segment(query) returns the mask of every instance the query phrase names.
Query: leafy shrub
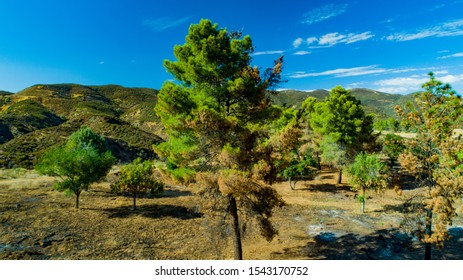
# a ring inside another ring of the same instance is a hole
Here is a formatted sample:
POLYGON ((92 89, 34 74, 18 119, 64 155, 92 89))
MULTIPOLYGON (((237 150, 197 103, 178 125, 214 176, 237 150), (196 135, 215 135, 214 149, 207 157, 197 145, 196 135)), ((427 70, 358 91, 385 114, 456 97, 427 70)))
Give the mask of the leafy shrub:
POLYGON ((368 154, 363 152, 358 154, 354 161, 347 169, 350 176, 350 182, 353 189, 360 192, 358 199, 361 204, 362 214, 365 210, 366 196, 366 189, 373 189, 378 191, 386 187, 386 181, 385 174, 387 171, 386 165, 382 162, 377 155, 373 154, 368 154))
POLYGON ((143 162, 141 158, 137 158, 131 163, 123 166, 120 171, 120 177, 116 184, 112 187, 113 191, 121 190, 125 190, 133 194, 133 209, 136 210, 136 198, 138 194, 145 193, 149 190, 151 194, 158 194, 164 190, 164 185, 161 181, 153 179, 153 165, 151 161, 144 161, 143 162))
POLYGON ((287 168, 283 170, 282 174, 285 179, 289 180, 291 189, 295 190, 295 187, 297 180, 302 178, 313 179, 315 174, 316 174, 318 165, 318 161, 314 158, 313 158, 311 154, 307 154, 304 159, 299 161, 293 160, 287 168))

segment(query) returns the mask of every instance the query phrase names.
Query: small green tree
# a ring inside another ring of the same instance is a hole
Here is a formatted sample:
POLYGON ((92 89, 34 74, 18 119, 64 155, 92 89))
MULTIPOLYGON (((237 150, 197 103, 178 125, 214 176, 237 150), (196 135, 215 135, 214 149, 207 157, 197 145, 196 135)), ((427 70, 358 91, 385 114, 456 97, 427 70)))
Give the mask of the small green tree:
POLYGON ((385 176, 386 170, 386 165, 382 163, 378 156, 374 154, 369 154, 362 152, 358 154, 354 161, 347 169, 347 171, 350 176, 350 183, 353 189, 360 192, 358 198, 361 203, 361 210, 363 214, 365 212, 366 196, 366 189, 373 189, 378 191, 386 187, 386 180, 385 176))
MULTIPOLYGON (((304 105, 311 111, 310 116, 310 125, 313 130, 324 137, 330 137, 332 141, 338 145, 345 153, 345 158, 350 159, 354 158, 358 151, 364 150, 364 144, 373 142, 374 138, 373 131, 373 115, 366 115, 360 101, 347 90, 339 86, 337 86, 330 91, 330 95, 322 102, 317 102, 313 104, 313 101, 309 101, 304 105)), ((342 178, 342 165, 338 164, 339 172, 338 182, 340 185, 342 178)))
POLYGON ((373 124, 374 129, 379 131, 383 131, 386 130, 395 132, 399 131, 400 127, 400 122, 397 120, 393 118, 390 118, 386 119, 382 119, 376 120, 373 124))
POLYGON ((337 183, 340 184, 342 183, 342 171, 344 167, 348 164, 348 158, 346 150, 346 146, 336 141, 333 137, 329 136, 325 136, 320 144, 320 148, 322 152, 321 157, 322 161, 338 169, 338 176, 337 183))
POLYGON ((91 184, 100 180, 106 175, 115 162, 115 159, 109 150, 105 150, 106 142, 104 138, 93 132, 87 127, 83 127, 70 136, 67 142, 63 145, 51 149, 42 156, 35 167, 38 172, 42 174, 54 176, 59 176, 62 180, 53 186, 60 191, 64 191, 68 194, 75 194, 75 208, 79 208, 79 198, 82 191, 87 190, 91 184))
POLYGON ((296 182, 300 179, 314 176, 317 172, 317 168, 318 164, 317 160, 313 158, 311 154, 307 154, 302 160, 293 160, 287 168, 283 170, 283 175, 288 181, 292 190, 295 190, 296 182))
POLYGON ((120 178, 116 185, 117 188, 128 191, 133 194, 133 210, 136 210, 136 199, 138 194, 143 193, 149 190, 153 191, 154 193, 158 193, 163 191, 163 184, 153 178, 153 167, 152 162, 148 161, 142 161, 141 158, 136 158, 133 162, 122 167, 120 171, 120 178))
POLYGON ((395 134, 387 134, 384 141, 383 152, 388 156, 391 167, 395 164, 398 157, 405 149, 404 139, 400 136, 395 134))

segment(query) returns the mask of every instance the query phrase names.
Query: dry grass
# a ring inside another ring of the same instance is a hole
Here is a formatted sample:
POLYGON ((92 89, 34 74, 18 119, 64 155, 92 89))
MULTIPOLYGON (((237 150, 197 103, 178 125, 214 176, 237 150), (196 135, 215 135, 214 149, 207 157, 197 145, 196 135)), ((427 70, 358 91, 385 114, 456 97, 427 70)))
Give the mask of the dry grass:
MULTIPOLYGON (((109 181, 92 186, 89 192, 81 193, 80 209, 74 209, 74 198, 52 190, 54 178, 29 175, 25 178, 0 180, 0 259, 218 259, 230 259, 233 255, 229 228, 215 226, 221 221, 201 214, 200 199, 191 188, 171 185, 162 196, 153 198, 138 198, 136 211, 131 210, 131 197, 110 194, 109 181)), ((334 185, 336 174, 325 169, 314 181, 298 182, 293 192, 286 182, 274 185, 288 205, 275 211, 273 220, 280 234, 270 243, 261 238, 256 227, 249 221, 243 243, 245 259, 421 259, 423 254, 421 245, 408 239, 400 232, 399 225, 402 220, 401 208, 405 200, 419 190, 408 190, 399 198, 392 189, 381 193, 368 193, 366 213, 361 215, 359 204, 345 181, 340 185, 334 185)), ((435 258, 463 259, 463 235, 453 239, 443 252, 436 251, 435 258)), ((463 225, 460 218, 455 225, 463 225)))

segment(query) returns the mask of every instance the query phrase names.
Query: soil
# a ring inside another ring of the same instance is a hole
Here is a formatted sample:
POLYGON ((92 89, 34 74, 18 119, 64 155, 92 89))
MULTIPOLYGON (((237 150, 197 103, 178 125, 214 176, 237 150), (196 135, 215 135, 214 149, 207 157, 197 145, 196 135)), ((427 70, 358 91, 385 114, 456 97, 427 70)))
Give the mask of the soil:
MULTIPOLYGON (((200 210, 200 198, 192 187, 168 185, 162 195, 154 197, 137 198, 137 210, 132 210, 132 200, 130 196, 116 195, 110 192, 111 177, 105 182, 93 185, 88 192, 81 193, 79 210, 74 208, 74 197, 53 190, 52 185, 58 179, 50 177, 42 177, 29 173, 17 179, 0 179, 0 259, 112 259, 125 259, 136 260, 145 259, 180 260, 233 259, 233 250, 229 227, 222 232, 218 230, 213 219, 200 210)), ((270 242, 261 237, 253 223, 249 222, 243 240, 244 258, 258 260, 285 259, 340 259, 344 260, 359 259, 423 259, 425 247, 415 238, 405 232, 400 225, 404 218, 402 211, 406 200, 422 190, 418 189, 407 189, 399 197, 391 188, 380 193, 367 193, 366 213, 360 213, 360 206, 346 181, 336 186, 336 172, 325 169, 314 180, 298 182, 295 191, 291 190, 287 182, 278 183, 273 186, 288 204, 275 212, 272 220, 280 234, 270 242)), ((452 237, 446 244, 443 250, 433 248, 433 259, 463 259, 463 219, 458 215, 450 231, 452 237)))

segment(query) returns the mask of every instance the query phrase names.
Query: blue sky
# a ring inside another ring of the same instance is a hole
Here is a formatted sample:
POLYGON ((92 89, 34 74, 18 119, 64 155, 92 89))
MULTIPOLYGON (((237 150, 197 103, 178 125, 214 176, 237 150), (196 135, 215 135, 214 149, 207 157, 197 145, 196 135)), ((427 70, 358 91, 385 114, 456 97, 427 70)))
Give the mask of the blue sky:
POLYGON ((115 0, 111 1, 87 0, 33 0, 0 0, 0 89, 15 92, 37 83, 75 83, 91 85, 117 84, 130 87, 148 87, 160 89, 164 81, 172 78, 161 65, 164 59, 173 60, 173 46, 183 43, 190 24, 198 23, 201 18, 207 18, 230 30, 239 30, 252 38, 255 48, 253 64, 263 68, 270 67, 273 61, 281 55, 285 56, 284 76, 289 81, 280 87, 301 90, 330 89, 338 85, 348 88, 362 87, 392 93, 406 94, 417 90, 427 79, 427 73, 433 71, 440 80, 450 83, 457 92, 463 93, 463 0, 435 1, 370 1, 366 0, 348 1, 251 1, 247 0, 221 1, 194 1, 172 0, 167 1, 115 0))

